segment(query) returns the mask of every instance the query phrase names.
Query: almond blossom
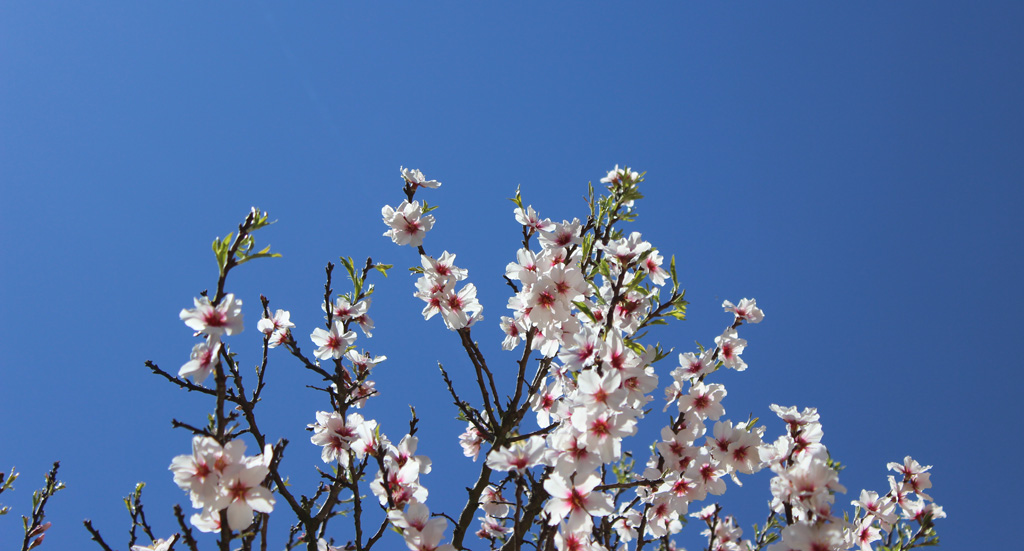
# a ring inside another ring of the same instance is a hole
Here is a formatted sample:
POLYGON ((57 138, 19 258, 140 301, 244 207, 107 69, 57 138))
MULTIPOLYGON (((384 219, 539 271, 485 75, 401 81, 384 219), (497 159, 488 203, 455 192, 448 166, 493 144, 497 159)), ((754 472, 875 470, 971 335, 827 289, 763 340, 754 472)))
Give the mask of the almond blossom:
POLYGON ((314 356, 318 359, 325 360, 332 358, 336 360, 343 357, 356 338, 356 334, 352 331, 346 331, 342 321, 336 320, 331 324, 330 332, 321 328, 316 328, 311 335, 311 339, 319 348, 314 352, 314 356))
POLYGON ((384 221, 391 229, 387 231, 383 235, 392 239, 393 242, 399 245, 410 245, 414 247, 421 247, 426 232, 432 228, 435 220, 432 215, 424 214, 423 210, 418 201, 410 202, 406 200, 401 203, 397 209, 387 205, 382 208, 382 216, 384 221))
POLYGON ((756 299, 751 299, 743 298, 737 306, 727 300, 723 302, 723 307, 726 312, 731 312, 735 314, 736 318, 751 323, 760 323, 763 319, 764 315, 762 310, 756 306, 756 299))
POLYGON ((548 525, 556 525, 568 516, 567 523, 568 529, 575 533, 590 531, 593 525, 591 515, 605 515, 611 513, 613 509, 611 497, 601 492, 595 492, 594 488, 599 485, 600 479, 596 474, 592 473, 584 477, 578 476, 576 482, 571 482, 556 471, 543 483, 544 489, 550 494, 551 498, 545 506, 544 511, 548 516, 548 525))
POLYGON ((152 544, 148 546, 134 545, 129 549, 132 551, 170 551, 178 536, 176 534, 165 540, 160 538, 153 540, 152 544))
POLYGON ((215 307, 205 295, 194 299, 195 309, 182 309, 178 316, 189 327, 199 333, 206 334, 212 342, 218 342, 222 334, 234 335, 243 331, 242 300, 236 300, 233 294, 229 293, 224 296, 215 307))
POLYGON ((179 371, 178 376, 182 378, 191 377, 198 384, 202 384, 205 380, 213 371, 219 359, 218 357, 221 346, 221 342, 205 343, 197 343, 193 348, 190 361, 183 365, 179 371))
POLYGON ((493 450, 487 457, 486 464, 491 468, 498 471, 511 471, 522 473, 532 467, 548 463, 546 457, 548 455, 543 438, 539 436, 533 436, 528 439, 513 443, 498 450, 493 450))
POLYGON ((747 367, 747 365, 740 356, 747 344, 746 340, 738 338, 737 333, 735 329, 729 328, 719 336, 715 338, 715 342, 721 352, 719 356, 724 366, 739 371, 744 371, 747 367))
POLYGON ((226 509, 229 527, 233 530, 243 530, 253 522, 253 512, 272 513, 275 499, 268 489, 261 485, 270 472, 268 468, 272 452, 268 444, 263 454, 232 465, 225 469, 220 484, 220 493, 212 505, 212 509, 221 510, 226 509))
POLYGON ((441 182, 434 180, 427 180, 421 171, 417 169, 407 169, 403 167, 400 167, 401 178, 410 186, 414 189, 418 187, 431 188, 435 189, 441 186, 441 182))
POLYGON ((262 454, 254 457, 244 457, 245 443, 240 440, 232 440, 222 446, 213 438, 196 435, 193 439, 193 454, 175 457, 169 468, 174 474, 175 483, 181 488, 189 491, 193 507, 202 508, 203 512, 193 515, 192 524, 202 531, 215 531, 221 529, 218 512, 226 509, 230 528, 234 530, 241 530, 252 524, 253 512, 271 513, 275 500, 268 489, 261 485, 268 475, 273 449, 267 444, 262 454))
POLYGON ((549 231, 554 228, 554 224, 548 219, 541 220, 532 206, 528 206, 525 210, 518 206, 514 211, 516 221, 528 229, 530 233, 538 231, 549 231))

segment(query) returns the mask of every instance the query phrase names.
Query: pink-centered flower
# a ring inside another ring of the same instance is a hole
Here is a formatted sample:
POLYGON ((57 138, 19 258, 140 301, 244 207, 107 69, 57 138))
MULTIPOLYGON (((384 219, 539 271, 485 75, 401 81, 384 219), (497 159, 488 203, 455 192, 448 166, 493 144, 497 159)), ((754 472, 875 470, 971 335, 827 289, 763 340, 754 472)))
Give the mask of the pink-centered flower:
POLYGON ((538 231, 549 231, 555 227, 550 219, 541 219, 532 206, 528 206, 525 210, 518 207, 514 210, 515 218, 519 223, 527 228, 530 233, 538 231))
POLYGON ((457 293, 450 293, 444 296, 440 303, 440 308, 444 322, 450 330, 457 330, 471 325, 481 318, 480 313, 483 308, 477 299, 475 284, 468 283, 457 293))
POLYGON ((544 512, 548 514, 548 525, 556 525, 568 516, 567 526, 572 533, 589 532, 593 526, 591 515, 608 515, 614 510, 611 497, 601 492, 595 492, 594 488, 600 484, 599 478, 594 472, 584 477, 578 472, 574 483, 569 481, 555 470, 544 483, 542 487, 552 496, 544 507, 544 512))
POLYGON ((544 438, 540 436, 533 436, 528 439, 505 446, 500 449, 491 451, 485 463, 491 468, 498 471, 512 471, 520 473, 524 473, 530 468, 538 465, 547 464, 544 438))
POLYGON ((464 456, 469 457, 476 461, 481 445, 485 440, 483 436, 473 424, 469 423, 467 428, 459 438, 461 447, 462 447, 464 456))
POLYGON ((417 169, 407 169, 403 167, 400 167, 401 176, 404 181, 415 189, 419 187, 430 188, 434 188, 435 189, 441 186, 441 182, 434 180, 427 180, 421 171, 417 169))
POLYGON ((314 352, 314 356, 321 360, 327 360, 328 358, 339 359, 345 354, 348 348, 356 340, 356 334, 352 331, 345 331, 343 323, 339 319, 333 322, 330 332, 321 328, 316 328, 311 335, 311 339, 319 348, 314 352))
POLYGON ((148 546, 134 545, 129 549, 132 551, 169 551, 178 537, 176 534, 165 540, 160 538, 153 540, 152 544, 148 546))
POLYGON ((743 298, 737 306, 727 300, 723 302, 723 307, 726 312, 732 312, 737 319, 741 319, 749 323, 760 323, 763 319, 764 315, 762 310, 756 306, 756 299, 751 299, 743 298))
MULTIPOLYGON (((369 306, 369 299, 352 304, 348 298, 344 296, 338 296, 332 306, 332 320, 346 321, 353 320, 366 314, 369 306)), ((321 308, 326 311, 327 305, 322 303, 321 308)))
POLYGON ((178 316, 189 327, 199 333, 204 333, 213 341, 218 341, 222 334, 234 335, 243 331, 242 300, 236 300, 233 294, 229 293, 215 306, 209 301, 208 297, 202 296, 194 299, 195 309, 182 309, 178 316))
POLYGON ((220 485, 220 493, 214 505, 217 510, 227 509, 228 525, 233 530, 243 530, 252 524, 254 511, 264 513, 272 513, 275 500, 269 489, 261 485, 268 475, 272 449, 268 443, 262 456, 252 457, 241 463, 228 467, 223 474, 220 485))
POLYGON ((724 385, 716 384, 705 385, 704 383, 698 382, 692 385, 688 394, 681 396, 678 401, 679 411, 692 411, 702 418, 706 419, 717 420, 726 412, 721 404, 722 399, 726 396, 727 392, 724 385))
POLYGON ((264 317, 260 319, 257 325, 257 329, 266 335, 270 335, 276 331, 289 329, 296 326, 290 320, 290 312, 279 308, 271 318, 264 317))
POLYGON ((198 384, 202 384, 206 378, 210 375, 216 366, 221 345, 220 341, 211 344, 204 342, 202 343, 197 343, 193 348, 189 361, 180 368, 178 376, 182 378, 191 377, 198 384))
POLYGON ((347 467, 349 460, 349 451, 352 443, 357 437, 355 427, 364 421, 362 416, 357 413, 350 413, 347 421, 337 412, 318 411, 316 415, 317 422, 307 426, 314 432, 310 442, 323 447, 322 454, 322 459, 325 463, 340 462, 343 467, 347 467))
POLYGON ((602 178, 599 182, 617 185, 624 181, 632 183, 639 180, 639 173, 633 171, 628 167, 619 168, 619 165, 616 164, 614 169, 608 172, 606 177, 602 178))
POLYGON ((434 223, 434 216, 427 214, 425 216, 418 200, 413 202, 403 201, 397 209, 387 205, 382 208, 383 221, 391 228, 382 235, 391 238, 393 242, 399 245, 409 245, 415 247, 421 246, 426 232, 430 230, 434 223))
POLYGON ((737 371, 744 371, 748 366, 740 356, 748 341, 738 338, 736 330, 731 328, 726 330, 723 334, 715 338, 715 342, 720 351, 719 357, 725 367, 733 369, 737 371))

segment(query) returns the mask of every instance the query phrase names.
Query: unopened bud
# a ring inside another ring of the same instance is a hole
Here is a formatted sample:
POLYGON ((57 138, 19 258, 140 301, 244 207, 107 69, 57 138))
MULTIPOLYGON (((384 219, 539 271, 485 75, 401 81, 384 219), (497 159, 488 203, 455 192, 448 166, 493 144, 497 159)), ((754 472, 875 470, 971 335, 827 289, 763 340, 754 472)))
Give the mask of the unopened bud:
MULTIPOLYGON (((50 528, 51 524, 50 522, 46 522, 45 524, 34 527, 28 534, 27 538, 31 538, 37 535, 40 535, 50 528)), ((41 542, 41 536, 39 540, 41 542)))
POLYGON ((30 550, 40 545, 43 541, 45 537, 45 534, 42 534, 31 543, 28 548, 30 550))

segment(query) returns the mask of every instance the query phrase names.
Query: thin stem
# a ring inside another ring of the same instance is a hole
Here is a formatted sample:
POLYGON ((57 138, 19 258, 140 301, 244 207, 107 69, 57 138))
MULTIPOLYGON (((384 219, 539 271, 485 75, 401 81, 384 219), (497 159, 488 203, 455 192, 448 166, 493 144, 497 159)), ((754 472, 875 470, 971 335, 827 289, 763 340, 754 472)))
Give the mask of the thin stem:
POLYGON ((99 544, 101 548, 105 551, 113 551, 106 543, 103 539, 99 532, 92 526, 91 520, 84 520, 83 524, 87 530, 92 535, 91 539, 99 544))
POLYGON ((45 476, 44 488, 33 495, 34 505, 32 511, 31 524, 28 518, 23 517, 25 524, 25 533, 21 550, 26 551, 36 545, 31 542, 42 538, 49 525, 42 524, 45 517, 45 507, 50 497, 65 486, 56 479, 60 463, 55 461, 50 470, 45 476))
POLYGON ((181 530, 183 541, 191 551, 198 551, 198 547, 193 535, 191 528, 185 521, 181 506, 177 503, 174 507, 174 514, 181 530))

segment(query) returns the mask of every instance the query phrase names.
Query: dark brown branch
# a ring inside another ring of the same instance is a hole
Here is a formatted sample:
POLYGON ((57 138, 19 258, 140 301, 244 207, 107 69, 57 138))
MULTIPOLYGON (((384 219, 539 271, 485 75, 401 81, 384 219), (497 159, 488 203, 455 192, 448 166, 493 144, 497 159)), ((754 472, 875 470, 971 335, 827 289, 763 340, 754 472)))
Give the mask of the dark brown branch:
POLYGON ((146 360, 145 365, 148 367, 156 374, 161 376, 180 387, 190 391, 194 391, 209 395, 216 396, 216 391, 193 383, 189 381, 175 377, 160 368, 153 362, 146 360))
POLYGON ((332 297, 333 291, 331 287, 332 273, 334 267, 334 263, 328 262, 328 263, 325 269, 326 273, 326 281, 324 287, 324 305, 327 316, 327 329, 330 331, 333 319, 333 303, 331 299, 332 297))
POLYGON ((377 531, 367 542, 366 546, 364 547, 362 551, 368 551, 383 535, 389 523, 386 517, 382 522, 377 531))
POLYGON ((208 430, 199 428, 187 423, 172 418, 172 428, 184 428, 190 431, 195 435, 201 435, 211 437, 211 438, 216 436, 208 430))
POLYGON ((152 542, 156 540, 151 528, 146 519, 141 498, 141 484, 136 487, 136 489, 130 497, 131 499, 129 510, 132 520, 132 524, 130 532, 130 538, 129 547, 134 546, 136 539, 135 529, 140 526, 152 542))
POLYGON ((507 276, 503 276, 503 278, 508 285, 513 289, 514 293, 518 294, 519 293, 519 289, 518 288, 512 280, 506 275, 507 276))
POLYGON ((474 366, 478 383, 486 412, 492 425, 496 428, 498 420, 503 414, 500 402, 500 396, 497 392, 491 374, 471 337, 469 328, 465 327, 458 330, 462 343, 474 366), (491 404, 491 395, 487 389, 485 381, 485 373, 490 383, 495 403, 493 408, 491 404))
POLYGON ((615 309, 618 303, 623 297, 621 290, 625 279, 626 271, 624 267, 620 269, 619 277, 613 287, 613 296, 608 308, 605 326, 605 335, 611 331, 615 314, 615 309))
POLYGON ((54 462, 50 470, 45 476, 44 488, 32 494, 34 505, 32 511, 31 524, 27 517, 22 517, 25 524, 25 533, 23 541, 22 550, 27 551, 41 542, 45 532, 49 527, 49 523, 43 524, 45 517, 45 507, 50 497, 65 486, 57 480, 57 474, 60 464, 59 462, 54 462))
POLYGON ((663 479, 659 478, 654 480, 648 480, 644 479, 626 483, 616 483, 600 485, 595 487, 593 491, 601 491, 615 489, 626 489, 641 486, 650 486, 654 487, 663 482, 663 479))
POLYGON ((246 217, 243 223, 238 226, 238 233, 235 237, 227 253, 226 264, 218 279, 217 293, 212 303, 213 307, 217 305, 225 295, 224 290, 224 285, 228 274, 231 269, 238 265, 236 258, 237 251, 243 242, 249 235, 249 231, 259 214, 254 206, 246 217))
MULTIPOLYGON (((529 530, 532 526, 536 517, 542 512, 543 504, 550 495, 543 488, 543 482, 550 474, 554 469, 547 466, 539 479, 532 481, 530 492, 530 499, 525 508, 518 526, 513 534, 505 543, 502 548, 502 551, 511 551, 514 547, 520 545, 529 530)), ((544 538, 539 538, 538 543, 542 542, 544 538)))
POLYGON ((198 551, 197 543, 194 538, 191 527, 185 522, 184 514, 179 503, 174 506, 174 515, 182 531, 182 536, 184 544, 187 545, 190 551, 198 551))
POLYGON ((322 376, 325 381, 333 381, 331 374, 324 370, 304 356, 298 346, 292 338, 286 345, 291 354, 302 362, 305 368, 314 372, 322 376))
POLYGON ((91 520, 84 520, 83 523, 86 529, 90 532, 92 540, 97 542, 101 547, 105 551, 113 551, 106 543, 103 539, 99 532, 92 526, 91 520))
POLYGON ((479 416, 467 407, 466 403, 459 398, 453 387, 453 384, 442 364, 439 361, 438 365, 448 390, 453 399, 454 403, 469 422, 473 424, 476 429, 489 441, 494 437, 490 428, 485 426, 483 420, 478 418, 479 416))
POLYGON ((516 391, 509 405, 509 410, 514 411, 518 408, 520 399, 522 395, 522 389, 525 382, 525 373, 532 349, 532 344, 536 329, 532 327, 527 333, 524 343, 524 351, 518 363, 518 371, 516 383, 516 391))
POLYGON ((553 423, 539 430, 509 438, 508 438, 507 442, 510 444, 519 441, 528 439, 534 436, 547 434, 551 432, 559 426, 560 426, 560 423, 553 423))

